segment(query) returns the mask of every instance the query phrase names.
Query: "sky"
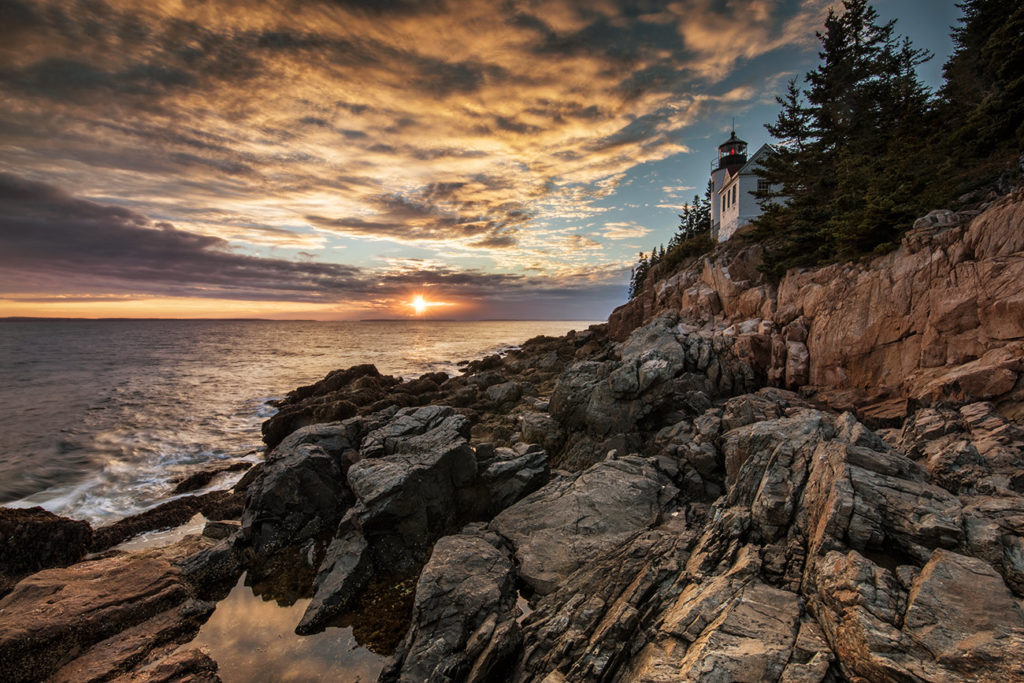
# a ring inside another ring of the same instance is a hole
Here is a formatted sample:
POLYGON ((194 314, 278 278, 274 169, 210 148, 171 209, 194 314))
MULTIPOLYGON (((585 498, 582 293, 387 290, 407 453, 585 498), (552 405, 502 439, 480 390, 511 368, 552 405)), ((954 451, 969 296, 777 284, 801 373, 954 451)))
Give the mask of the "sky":
MULTIPOLYGON (((625 301, 629 270, 638 253, 670 239, 683 206, 706 187, 711 161, 733 125, 754 150, 769 139, 762 125, 776 116, 775 95, 818 63, 816 38, 829 4, 826 0, 685 0, 678 2, 607 0, 272 0, 261 2, 186 0, 3 0, 0 17, 0 316, 107 317, 248 317, 322 319, 404 318, 599 320, 625 301)), ((898 31, 937 55, 920 73, 935 88, 951 46, 948 32, 960 14, 953 0, 877 0, 875 7, 898 31)))

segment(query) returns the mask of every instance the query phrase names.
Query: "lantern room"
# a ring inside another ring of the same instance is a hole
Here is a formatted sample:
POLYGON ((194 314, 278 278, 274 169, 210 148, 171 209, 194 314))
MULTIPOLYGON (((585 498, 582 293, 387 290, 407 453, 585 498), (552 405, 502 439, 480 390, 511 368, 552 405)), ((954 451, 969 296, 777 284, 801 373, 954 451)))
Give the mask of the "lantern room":
POLYGON ((718 169, 724 168, 740 166, 745 164, 747 160, 747 143, 737 137, 734 129, 729 139, 723 143, 718 148, 718 169))

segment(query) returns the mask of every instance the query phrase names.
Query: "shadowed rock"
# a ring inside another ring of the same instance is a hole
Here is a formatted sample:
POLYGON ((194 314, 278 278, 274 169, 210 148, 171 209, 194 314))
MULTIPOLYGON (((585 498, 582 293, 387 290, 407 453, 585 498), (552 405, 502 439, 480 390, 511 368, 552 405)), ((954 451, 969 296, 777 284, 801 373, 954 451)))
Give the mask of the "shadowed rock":
POLYGON ((517 616, 514 566, 510 554, 495 534, 467 530, 461 534, 442 538, 437 542, 416 586, 415 602, 409 632, 388 669, 381 674, 379 681, 416 681, 439 680, 486 681, 506 673, 507 661, 517 648, 520 638, 517 616))
POLYGON ((0 597, 11 589, 18 578, 45 568, 67 566, 83 558, 92 542, 93 530, 88 523, 55 515, 39 507, 20 509, 0 507, 0 597))

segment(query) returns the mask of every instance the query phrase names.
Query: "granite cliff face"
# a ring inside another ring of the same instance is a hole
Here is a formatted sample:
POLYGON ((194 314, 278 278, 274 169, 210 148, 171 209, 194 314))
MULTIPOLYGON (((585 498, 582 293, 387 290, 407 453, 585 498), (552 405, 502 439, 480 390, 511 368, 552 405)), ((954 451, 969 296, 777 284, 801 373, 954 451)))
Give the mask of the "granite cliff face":
POLYGON ((939 402, 966 403, 983 399, 1017 405, 1024 396, 1020 379, 1024 339, 1024 200, 1019 192, 995 202, 983 212, 935 212, 917 222, 896 251, 862 264, 838 264, 812 270, 792 271, 775 287, 757 273, 760 254, 757 246, 728 246, 670 277, 651 281, 637 298, 615 311, 610 318, 610 336, 621 341, 640 324, 671 311, 706 338, 732 337, 760 350, 753 365, 773 385, 818 393, 822 402, 837 408, 855 409, 861 417, 899 422, 913 406, 939 402))
MULTIPOLYGON (((648 287, 604 324, 560 338, 535 338, 507 354, 469 363, 458 377, 433 374, 407 381, 382 376, 370 365, 340 370, 289 395, 264 427, 267 457, 230 492, 173 504, 241 508, 240 518, 164 552, 80 558, 89 535, 70 520, 41 520, 85 535, 68 558, 12 535, 4 552, 23 560, 9 580, 23 577, 0 602, 0 662, 15 680, 217 680, 216 663, 186 643, 242 571, 266 599, 313 598, 296 632, 313 633, 345 619, 369 647, 392 654, 381 681, 786 681, 790 682, 1024 680, 1024 198, 1019 194, 999 200, 978 215, 937 212, 924 217, 896 251, 868 262, 791 273, 776 287, 759 277, 757 246, 729 245, 648 287)), ((154 523, 148 514, 92 536, 118 538, 154 523)))

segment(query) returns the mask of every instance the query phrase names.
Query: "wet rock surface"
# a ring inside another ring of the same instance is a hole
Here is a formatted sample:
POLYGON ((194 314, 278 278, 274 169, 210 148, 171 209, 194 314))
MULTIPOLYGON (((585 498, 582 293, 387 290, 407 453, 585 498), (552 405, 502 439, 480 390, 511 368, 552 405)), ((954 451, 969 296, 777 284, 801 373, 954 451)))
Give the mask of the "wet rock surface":
POLYGON ((60 680, 72 681, 107 680, 130 670, 158 647, 190 640, 215 607, 213 603, 198 599, 192 586, 184 580, 175 562, 198 548, 194 545, 134 555, 119 554, 106 558, 78 563, 66 568, 44 570, 22 580, 0 603, 0 666, 7 681, 60 680))
POLYGON ((188 521, 197 514, 202 514, 207 518, 213 520, 237 518, 242 511, 242 494, 237 491, 212 491, 206 494, 180 497, 159 505, 151 509, 126 518, 107 526, 97 528, 93 535, 90 550, 94 552, 100 552, 146 532, 176 527, 188 521))

